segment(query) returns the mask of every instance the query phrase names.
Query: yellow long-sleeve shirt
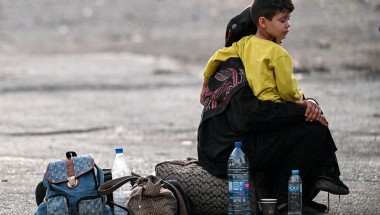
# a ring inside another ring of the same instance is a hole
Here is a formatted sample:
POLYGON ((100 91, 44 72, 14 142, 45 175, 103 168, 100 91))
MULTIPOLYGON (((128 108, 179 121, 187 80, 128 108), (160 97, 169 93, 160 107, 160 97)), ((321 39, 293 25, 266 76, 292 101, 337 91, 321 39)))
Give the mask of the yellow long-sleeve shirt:
POLYGON ((302 100, 303 96, 303 92, 298 87, 298 83, 292 71, 293 69, 292 57, 279 45, 271 41, 258 38, 255 36, 246 36, 231 46, 218 50, 209 60, 204 71, 204 79, 207 83, 210 77, 216 70, 221 63, 231 57, 240 57, 243 63, 248 83, 257 98, 261 100, 270 100, 276 102, 292 101, 291 102, 302 100))

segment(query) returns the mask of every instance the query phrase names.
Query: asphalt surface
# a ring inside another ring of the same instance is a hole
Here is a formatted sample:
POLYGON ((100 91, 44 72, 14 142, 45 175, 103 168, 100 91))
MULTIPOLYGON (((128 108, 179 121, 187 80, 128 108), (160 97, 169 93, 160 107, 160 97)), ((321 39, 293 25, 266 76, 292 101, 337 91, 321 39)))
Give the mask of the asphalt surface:
POLYGON ((104 168, 110 168, 114 157, 114 148, 123 147, 134 171, 142 175, 152 174, 155 163, 171 158, 183 159, 189 156, 195 156, 196 130, 200 115, 201 106, 198 102, 199 77, 193 72, 198 70, 185 65, 178 65, 172 60, 163 58, 157 59, 150 56, 138 56, 127 54, 89 54, 87 55, 74 55, 23 57, 0 58, 3 71, 0 82, 0 148, 0 189, 2 194, 0 198, 0 214, 32 214, 36 207, 33 189, 40 180, 49 161, 64 158, 66 151, 73 150, 80 154, 92 153, 96 162, 104 168))
MULTIPOLYGON (((225 27, 229 19, 250 4, 250 0, 229 1, 211 0, 174 1, 168 0, 153 1, 125 0, 106 1, 80 0, 67 2, 36 0, 32 1, 0 1, 0 194, 0 215, 33 214, 36 207, 34 190, 49 162, 64 157, 66 151, 73 150, 80 154, 92 154, 96 162, 104 168, 111 168, 115 147, 123 147, 134 171, 142 175, 153 173, 155 164, 168 159, 183 159, 196 156, 196 136, 202 108, 198 97, 202 80, 201 71, 209 56, 217 49, 223 46, 225 27)), ((291 31, 283 44, 295 61, 300 86, 307 96, 315 98, 322 106, 338 148, 337 154, 342 174, 341 178, 349 186, 351 193, 347 196, 330 196, 330 214, 352 214, 375 215, 380 214, 380 37, 379 29, 380 3, 376 0, 324 0, 306 1, 294 0, 296 8, 291 17, 291 31)), ((316 200, 327 205, 327 193, 320 193, 316 200)))
MULTIPOLYGON (((183 159, 190 156, 196 157, 196 133, 202 107, 197 100, 202 79, 199 66, 183 64, 172 59, 128 54, 103 53, 99 54, 0 57, 0 63, 3 72, 0 77, 0 175, 1 182, 0 214, 32 214, 36 207, 34 195, 35 186, 41 179, 48 162, 57 159, 63 158, 66 151, 73 150, 80 154, 92 153, 96 162, 104 168, 111 168, 115 147, 123 147, 134 171, 143 175, 152 173, 156 163, 169 159, 183 159)), ((318 100, 330 122, 330 127, 339 149, 337 154, 342 173, 342 179, 350 188, 350 195, 340 197, 330 196, 331 214, 378 214, 380 210, 380 156, 379 136, 380 132, 380 84, 378 80, 361 77, 344 79, 328 74, 305 74, 300 77, 300 85, 304 92, 318 100)), ((327 204, 327 193, 322 193, 316 198, 319 202, 327 204)))

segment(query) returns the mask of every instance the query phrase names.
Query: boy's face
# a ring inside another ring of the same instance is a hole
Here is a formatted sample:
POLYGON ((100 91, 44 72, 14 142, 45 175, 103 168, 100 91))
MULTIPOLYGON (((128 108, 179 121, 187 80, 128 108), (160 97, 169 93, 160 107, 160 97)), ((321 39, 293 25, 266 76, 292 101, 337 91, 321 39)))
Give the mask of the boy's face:
POLYGON ((289 20, 290 16, 290 12, 286 11, 282 11, 284 12, 279 12, 274 16, 273 16, 272 20, 270 20, 266 19, 266 29, 267 33, 278 41, 281 41, 286 38, 287 33, 289 32, 290 24, 289 20))

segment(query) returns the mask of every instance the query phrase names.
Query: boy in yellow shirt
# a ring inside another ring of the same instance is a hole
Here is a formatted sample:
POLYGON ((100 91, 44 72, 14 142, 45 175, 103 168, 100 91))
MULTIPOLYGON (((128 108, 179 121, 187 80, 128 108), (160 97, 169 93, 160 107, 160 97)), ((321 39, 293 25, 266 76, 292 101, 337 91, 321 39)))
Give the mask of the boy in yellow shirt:
POLYGON ((272 41, 276 39, 280 44, 279 40, 285 39, 290 27, 289 19, 292 11, 294 10, 294 6, 291 0, 255 0, 251 7, 251 17, 257 28, 257 34, 244 37, 230 47, 226 47, 217 51, 209 60, 204 71, 204 81, 201 94, 201 102, 203 105, 205 92, 209 78, 216 70, 222 62, 232 57, 239 57, 243 62, 248 83, 254 94, 259 100, 270 100, 276 102, 290 102, 301 101, 303 98, 303 93, 298 87, 298 83, 292 71, 293 67, 292 59, 285 49, 272 41))

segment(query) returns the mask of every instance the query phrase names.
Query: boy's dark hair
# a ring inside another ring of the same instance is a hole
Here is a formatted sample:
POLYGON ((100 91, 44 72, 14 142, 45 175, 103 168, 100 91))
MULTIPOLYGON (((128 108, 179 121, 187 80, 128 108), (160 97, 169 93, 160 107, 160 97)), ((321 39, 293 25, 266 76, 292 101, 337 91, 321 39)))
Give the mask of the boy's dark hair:
POLYGON ((264 17, 270 20, 279 12, 281 12, 286 11, 291 12, 294 10, 294 6, 292 2, 292 0, 254 0, 253 5, 252 3, 250 14, 253 22, 257 27, 258 25, 258 21, 260 17, 264 17))

